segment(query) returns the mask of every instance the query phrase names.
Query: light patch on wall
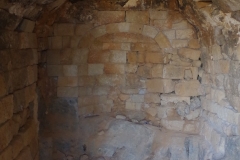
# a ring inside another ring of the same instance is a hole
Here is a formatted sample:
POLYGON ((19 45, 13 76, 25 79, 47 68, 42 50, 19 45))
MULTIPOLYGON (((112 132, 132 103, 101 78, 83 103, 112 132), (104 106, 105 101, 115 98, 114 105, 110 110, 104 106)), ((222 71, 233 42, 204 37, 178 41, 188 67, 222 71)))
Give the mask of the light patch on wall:
POLYGON ((138 4, 138 0, 130 0, 123 6, 124 8, 137 7, 138 4))

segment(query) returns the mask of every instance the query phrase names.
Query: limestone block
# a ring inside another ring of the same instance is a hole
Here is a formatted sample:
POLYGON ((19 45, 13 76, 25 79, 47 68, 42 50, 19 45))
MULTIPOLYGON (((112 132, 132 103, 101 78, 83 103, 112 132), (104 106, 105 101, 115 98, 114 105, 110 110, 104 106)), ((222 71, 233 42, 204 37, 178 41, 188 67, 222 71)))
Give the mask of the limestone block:
POLYGON ((175 131, 182 131, 184 126, 184 122, 185 123, 183 120, 174 120, 162 119, 161 122, 161 124, 164 128, 175 131))
POLYGON ((163 33, 169 40, 172 40, 176 38, 176 34, 175 30, 164 30, 163 33))
POLYGON ((124 74, 125 73, 125 69, 123 64, 105 64, 104 67, 104 73, 107 74, 124 74))
POLYGON ((125 94, 120 94, 119 97, 120 100, 125 101, 129 99, 131 97, 129 95, 125 94))
POLYGON ((131 46, 131 50, 134 51, 161 51, 161 50, 157 44, 153 44, 143 43, 132 43, 131 46))
POLYGON ((78 74, 78 66, 76 65, 63 65, 63 76, 77 76, 78 74))
POLYGON ((48 64, 47 69, 48 76, 62 76, 63 74, 63 66, 61 65, 49 65, 48 64))
POLYGON ((66 23, 55 23, 54 26, 54 35, 57 36, 73 35, 74 35, 75 27, 75 25, 74 24, 66 23))
POLYGON ((139 65, 133 64, 127 64, 126 63, 125 68, 126 73, 136 73, 138 66, 139 65))
POLYGON ((80 115, 89 115, 93 114, 93 109, 94 111, 93 106, 89 106, 85 107, 81 106, 78 108, 79 114, 80 115))
POLYGON ((176 104, 180 102, 185 102, 190 105, 190 97, 187 97, 179 96, 175 94, 162 94, 161 97, 161 105, 167 105, 169 103, 174 103, 176 104))
POLYGON ((17 160, 28 160, 26 159, 30 160, 33 160, 33 157, 31 156, 31 152, 29 147, 25 147, 20 153, 16 159, 17 160))
POLYGON ((204 93, 203 89, 200 84, 198 80, 192 80, 188 81, 183 81, 179 83, 177 83, 175 87, 175 91, 176 95, 183 96, 196 96, 203 95, 204 93))
MULTIPOLYGON (((130 23, 119 23, 116 25, 118 25, 117 29, 118 27, 118 31, 123 32, 129 32, 130 28, 130 23)), ((115 27, 114 26, 114 28, 115 28, 115 27)))
MULTIPOLYGON (((129 23, 129 32, 128 30, 129 33, 142 34, 143 32, 144 25, 143 24, 135 23, 129 23)), ((140 36, 142 36, 141 34, 140 36)))
POLYGON ((83 65, 78 65, 78 76, 87 76, 88 74, 88 65, 86 64, 81 64, 83 65))
POLYGON ((148 80, 146 81, 147 91, 150 92, 154 92, 165 93, 169 93, 173 91, 174 91, 174 87, 175 85, 173 81, 168 79, 150 79, 152 80, 148 80))
POLYGON ((126 51, 114 50, 116 51, 111 51, 111 52, 110 56, 109 61, 113 63, 126 63, 126 51))
POLYGON ((104 96, 91 96, 79 97, 78 100, 78 105, 81 107, 92 105, 101 104, 105 103, 107 100, 107 96, 103 95, 104 96))
POLYGON ((184 71, 184 79, 189 80, 193 78, 193 76, 191 70, 188 69, 184 71))
POLYGON ((87 48, 91 46, 95 38, 91 33, 87 33, 89 34, 84 34, 84 35, 80 40, 78 46, 80 48, 87 48))
POLYGON ((183 132, 190 134, 198 134, 199 132, 200 126, 199 122, 195 121, 191 121, 185 124, 184 125, 183 132))
POLYGON ((102 64, 88 64, 88 75, 99 75, 103 74, 104 65, 102 64))
POLYGON ((7 122, 3 124, 0 128, 0 143, 1 141, 0 146, 0 151, 2 152, 4 148, 6 148, 9 144, 12 139, 13 135, 14 135, 13 130, 13 121, 7 121, 7 122))
POLYGON ((172 47, 175 48, 181 48, 189 46, 188 45, 188 41, 186 40, 172 40, 171 43, 172 47))
POLYGON ((13 95, 8 95, 10 96, 5 97, 0 100, 0 124, 1 124, 6 121, 12 118, 13 114, 13 95))
POLYGON ((27 73, 28 77, 28 85, 35 83, 37 80, 38 75, 37 74, 37 65, 32 65, 34 66, 29 66, 27 67, 27 71, 28 75, 27 73))
POLYGON ((167 116, 167 112, 166 114, 167 108, 168 107, 164 107, 160 106, 159 108, 158 106, 158 110, 157 117, 161 119, 164 118, 168 117, 167 116))
POLYGON ((155 117, 156 116, 158 112, 157 108, 150 107, 146 109, 146 111, 150 116, 155 117))
POLYGON ((91 86, 95 85, 96 81, 96 79, 92 76, 83 76, 79 77, 79 83, 78 81, 79 86, 91 86))
POLYGON ((70 56, 69 58, 71 59, 71 63, 69 64, 76 64, 74 65, 78 64, 82 64, 87 63, 87 61, 89 50, 85 48, 81 48, 83 49, 73 49, 71 50, 71 54, 68 56, 70 56))
POLYGON ((200 45, 198 39, 193 39, 189 40, 189 42, 188 47, 194 49, 199 49, 200 47, 200 45))
POLYGON ((81 36, 86 34, 89 30, 93 28, 93 24, 77 24, 75 27, 75 35, 81 35, 81 36))
POLYGON ((213 69, 214 73, 219 74, 225 74, 229 73, 230 65, 230 61, 228 60, 217 60, 219 61, 214 61, 214 64, 213 69))
POLYGON ((144 95, 144 99, 145 103, 160 103, 160 98, 159 94, 151 93, 146 94, 144 95))
POLYGON ((160 48, 170 48, 171 46, 171 45, 167 37, 161 32, 159 32, 157 36, 156 35, 155 40, 158 44, 160 48))
POLYGON ((145 65, 143 66, 139 66, 137 70, 137 75, 141 77, 150 78, 151 78, 151 74, 150 69, 151 71, 151 65, 145 65))
POLYGON ((22 32, 24 33, 20 33, 19 38, 20 36, 20 43, 19 41, 20 45, 20 49, 24 49, 31 48, 36 49, 38 47, 37 42, 37 38, 35 33, 28 33, 24 32, 26 33, 22 32))
POLYGON ((123 22, 125 21, 125 12, 123 11, 97 11, 93 14, 96 16, 95 25, 98 25, 96 26, 100 25, 112 23, 123 22))
POLYGON ((177 23, 175 23, 172 25, 172 29, 178 30, 183 29, 187 29, 191 28, 191 25, 185 20, 183 20, 177 23))
POLYGON ((155 78, 160 78, 161 77, 162 79, 163 75, 163 65, 159 64, 157 65, 153 67, 152 66, 151 72, 151 76, 155 78))
POLYGON ((58 77, 58 86, 63 87, 73 87, 78 86, 78 77, 74 77, 70 76, 72 77, 58 77))
POLYGON ((193 39, 195 35, 194 30, 190 29, 184 29, 182 30, 176 30, 176 39, 193 39))
POLYGON ((14 70, 11 72, 12 80, 12 89, 15 90, 23 88, 27 85, 28 80, 27 73, 27 68, 22 68, 20 69, 14 70))
POLYGON ((101 75, 97 77, 97 83, 101 85, 116 86, 120 86, 125 84, 125 76, 123 75, 114 74, 110 74, 108 75, 101 75))
POLYGON ((62 49, 62 37, 60 36, 53 36, 55 37, 50 37, 48 41, 49 41, 49 45, 51 49, 62 49))
POLYGON ((18 30, 22 32, 33 32, 35 26, 35 22, 27 19, 23 19, 21 23, 18 27, 18 30))
POLYGON ((170 79, 183 79, 184 77, 184 71, 185 71, 183 67, 176 66, 170 65, 166 65, 165 67, 164 65, 163 72, 163 78, 170 79))
POLYGON ((109 58, 111 53, 108 51, 103 51, 93 50, 89 52, 88 57, 88 63, 105 63, 109 62, 109 58))
POLYGON ((130 63, 136 64, 137 63, 141 63, 145 62, 145 54, 142 52, 128 52, 127 55, 127 62, 130 63))
POLYGON ((146 11, 126 11, 126 22, 134 23, 147 24, 149 23, 149 13, 146 11))
POLYGON ((144 36, 149 36, 147 37, 155 38, 159 31, 155 28, 147 25, 144 25, 142 33, 144 36))
POLYGON ((197 110, 190 111, 190 112, 186 117, 187 120, 196 120, 199 116, 201 112, 201 109, 195 109, 197 110))
POLYGON ((211 54, 212 58, 211 56, 212 60, 219 60, 223 59, 223 56, 221 52, 221 47, 219 45, 215 44, 211 46, 211 51, 212 53, 211 54))
POLYGON ((194 67, 201 67, 202 62, 198 60, 199 61, 193 61, 192 64, 194 67))
POLYGON ((86 87, 79 87, 78 92, 79 97, 84 96, 88 96, 92 95, 93 91, 92 87, 88 87, 90 86, 86 87))
POLYGON ((90 31, 92 32, 90 32, 93 37, 96 38, 102 36, 106 34, 106 26, 104 25, 102 26, 97 27, 92 30, 90 31))
POLYGON ((57 96, 60 97, 78 97, 78 88, 76 87, 58 87, 57 90, 57 96))
POLYGON ((179 56, 185 58, 193 60, 199 60, 201 53, 201 51, 197 50, 195 50, 187 48, 181 48, 180 50, 179 48, 178 54, 179 56))
POLYGON ((215 89, 211 89, 210 95, 211 93, 211 99, 216 102, 220 104, 222 100, 226 98, 225 91, 223 90, 215 89))
POLYGON ((160 52, 146 52, 145 55, 146 57, 145 62, 148 63, 158 63, 156 64, 163 63, 161 64, 166 63, 168 62, 168 58, 167 55, 160 52))
POLYGON ((141 109, 143 105, 143 103, 138 103, 130 102, 126 102, 125 108, 129 110, 141 110, 141 109))
POLYGON ((158 19, 163 20, 167 19, 168 15, 168 11, 161 11, 151 10, 149 11, 150 17, 150 19, 158 19))
POLYGON ((12 150, 12 146, 8 145, 10 146, 7 147, 1 152, 0 157, 1 160, 12 160, 13 159, 12 150))
POLYGON ((110 91, 110 87, 106 86, 95 86, 93 89, 92 93, 93 92, 92 96, 93 95, 101 95, 99 96, 104 95, 108 95, 110 91))

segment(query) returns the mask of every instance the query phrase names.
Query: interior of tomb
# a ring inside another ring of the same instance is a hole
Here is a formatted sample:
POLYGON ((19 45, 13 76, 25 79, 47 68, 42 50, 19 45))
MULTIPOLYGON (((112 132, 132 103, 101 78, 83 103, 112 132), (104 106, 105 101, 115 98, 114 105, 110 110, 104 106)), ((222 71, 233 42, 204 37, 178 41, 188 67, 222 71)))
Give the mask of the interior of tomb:
POLYGON ((238 160, 240 155, 240 54, 240 36, 239 32, 240 22, 240 2, 236 0, 103 0, 22 0, 2 0, 0 6, 0 160, 238 160))

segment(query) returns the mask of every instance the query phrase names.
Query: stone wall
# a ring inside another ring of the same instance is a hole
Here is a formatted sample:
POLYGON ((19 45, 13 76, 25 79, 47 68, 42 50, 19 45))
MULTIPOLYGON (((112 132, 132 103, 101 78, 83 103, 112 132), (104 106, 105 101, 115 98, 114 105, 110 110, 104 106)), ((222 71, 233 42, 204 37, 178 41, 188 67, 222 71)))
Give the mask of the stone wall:
POLYGON ((0 136, 0 160, 20 160, 24 159, 29 160, 38 160, 38 122, 37 118, 38 102, 36 90, 38 56, 37 47, 37 41, 36 34, 32 32, 35 26, 35 22, 9 13, 4 10, 0 10, 0 22, 1 20, 0 29, 0 136))
POLYGON ((83 24, 61 23, 55 23, 53 27, 53 36, 49 37, 49 49, 47 52, 47 68, 49 77, 57 77, 57 97, 62 98, 78 98, 78 111, 79 115, 84 116, 109 112, 128 115, 125 112, 131 111, 142 112, 145 118, 153 123, 160 125, 172 130, 181 131, 189 133, 198 133, 200 124, 197 120, 201 111, 197 96, 204 95, 204 91, 198 79, 199 73, 198 71, 201 66, 200 56, 201 54, 200 47, 195 30, 178 11, 164 9, 160 10, 132 11, 93 11, 94 15, 90 22, 86 22, 83 24))

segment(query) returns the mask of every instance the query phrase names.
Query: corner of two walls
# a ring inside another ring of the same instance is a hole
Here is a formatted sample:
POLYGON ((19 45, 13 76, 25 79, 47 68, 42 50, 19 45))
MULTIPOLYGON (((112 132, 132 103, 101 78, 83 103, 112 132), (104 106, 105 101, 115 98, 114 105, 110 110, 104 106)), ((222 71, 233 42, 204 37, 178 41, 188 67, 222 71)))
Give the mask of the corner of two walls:
POLYGON ((36 22, 10 14, 6 11, 0 10, 1 17, 0 34, 0 136, 0 160, 6 160, 21 159, 34 160, 38 160, 38 125, 39 125, 37 117, 38 107, 38 100, 36 87, 37 77, 38 51, 37 53, 37 38, 33 30, 36 22))

